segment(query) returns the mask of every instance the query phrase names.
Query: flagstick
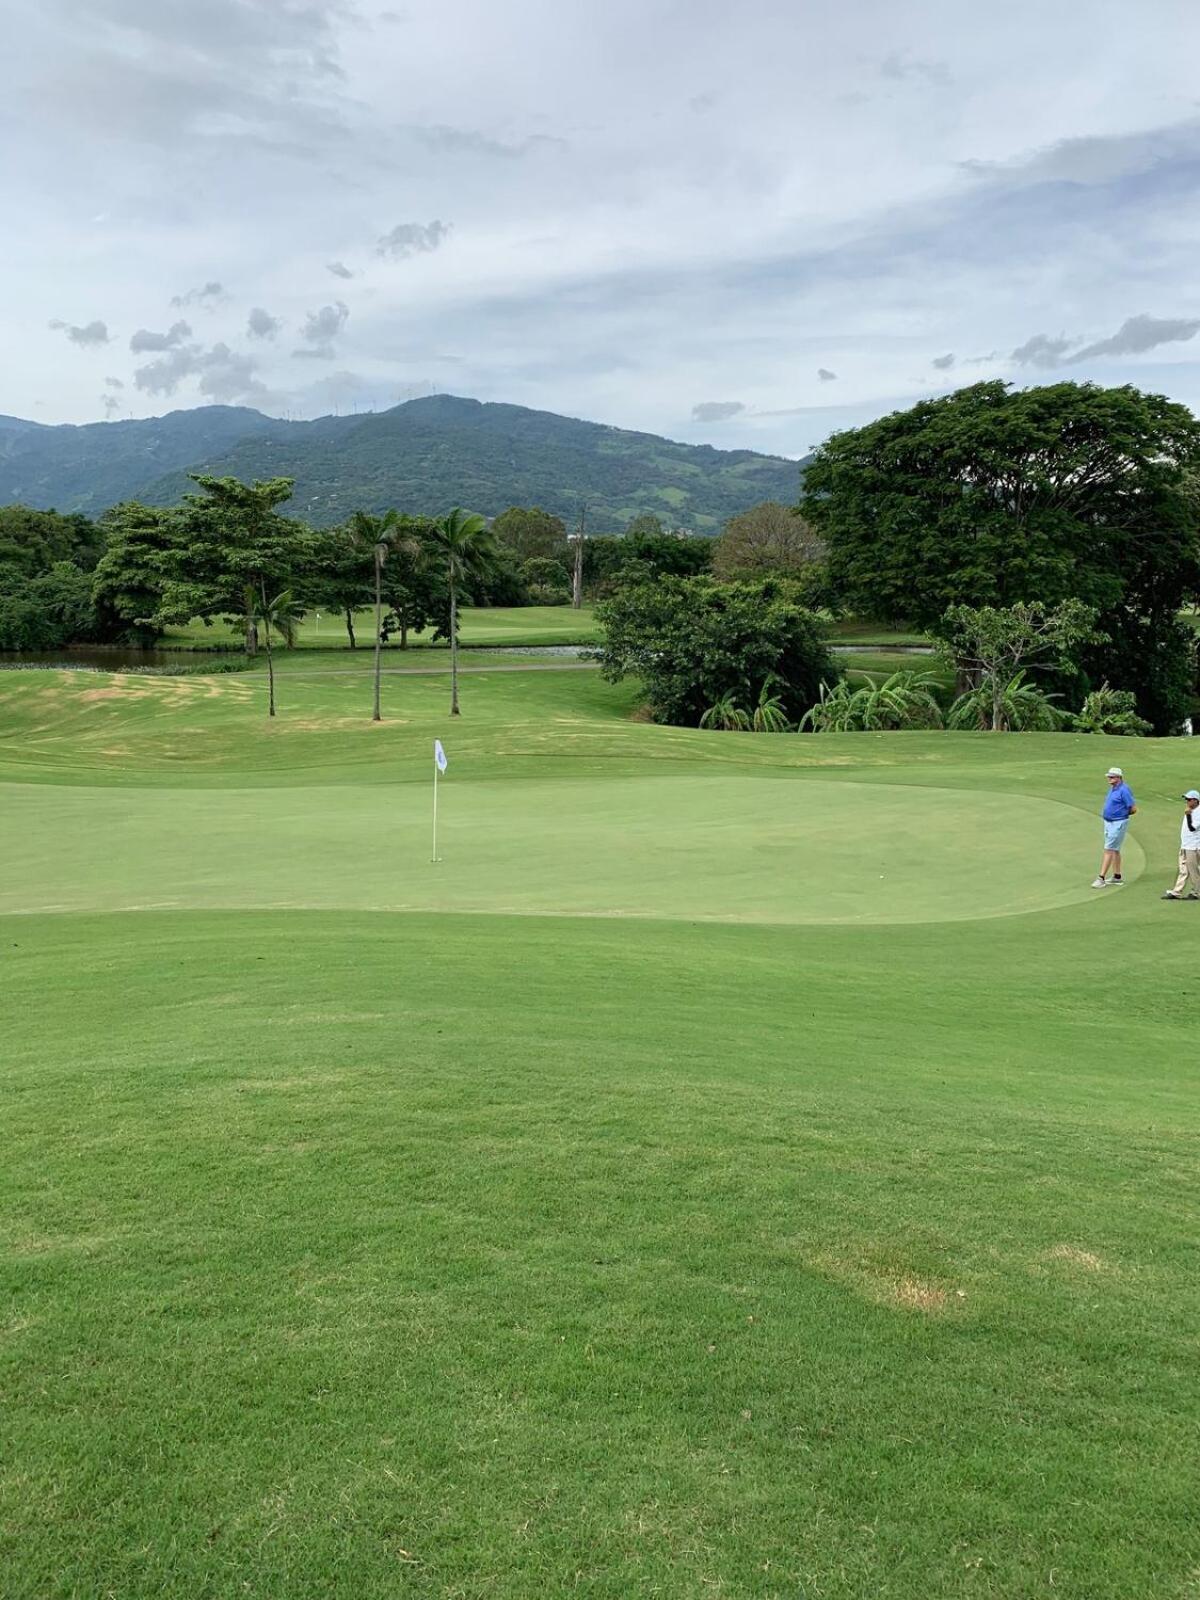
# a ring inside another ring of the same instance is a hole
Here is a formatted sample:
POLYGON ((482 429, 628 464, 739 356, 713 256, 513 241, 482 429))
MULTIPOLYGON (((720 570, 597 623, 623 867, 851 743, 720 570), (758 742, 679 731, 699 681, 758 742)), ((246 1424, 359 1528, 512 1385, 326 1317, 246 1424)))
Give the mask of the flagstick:
POLYGON ((437 843, 437 757, 434 757, 434 861, 438 862, 437 843))

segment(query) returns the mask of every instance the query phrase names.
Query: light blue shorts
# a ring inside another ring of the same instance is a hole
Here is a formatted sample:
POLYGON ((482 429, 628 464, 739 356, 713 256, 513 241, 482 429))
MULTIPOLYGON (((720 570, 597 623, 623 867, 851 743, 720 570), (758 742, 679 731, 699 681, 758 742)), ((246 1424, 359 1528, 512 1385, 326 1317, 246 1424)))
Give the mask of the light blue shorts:
POLYGON ((1112 851, 1118 851, 1122 848, 1129 826, 1128 818, 1117 821, 1104 821, 1104 849, 1112 851))

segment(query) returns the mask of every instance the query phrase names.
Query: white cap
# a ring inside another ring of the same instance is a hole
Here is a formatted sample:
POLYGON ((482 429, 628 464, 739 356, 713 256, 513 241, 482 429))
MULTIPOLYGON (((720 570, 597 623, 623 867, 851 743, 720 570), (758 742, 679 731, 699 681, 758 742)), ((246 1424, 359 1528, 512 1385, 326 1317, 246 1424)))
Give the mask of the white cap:
POLYGON ((1185 792, 1182 797, 1187 800, 1195 800, 1200 801, 1200 790, 1192 789, 1185 792))
POLYGON ((1123 778, 1123 772, 1121 768, 1117 767, 1111 767, 1106 774, 1107 777, 1116 777, 1123 778))

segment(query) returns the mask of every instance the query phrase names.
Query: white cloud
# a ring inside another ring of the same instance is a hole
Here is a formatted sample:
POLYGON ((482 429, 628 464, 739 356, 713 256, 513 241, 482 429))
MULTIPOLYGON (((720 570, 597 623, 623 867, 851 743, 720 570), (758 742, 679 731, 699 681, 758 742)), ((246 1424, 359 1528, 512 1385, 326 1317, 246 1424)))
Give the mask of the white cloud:
POLYGON ((588 9, 539 0, 455 0, 450 27, 444 0, 389 0, 402 21, 385 22, 385 0, 41 0, 7 18, 4 123, 11 213, 22 221, 0 256, 0 285, 15 306, 0 372, 0 411, 76 421, 97 415, 98 369, 120 377, 131 414, 213 399, 213 388, 296 414, 330 402, 318 385, 347 371, 351 404, 379 404, 421 383, 677 435, 800 453, 829 430, 937 390, 952 372, 1033 382, 1059 367, 1072 377, 1139 383, 1200 403, 1200 345, 1184 331, 1200 314, 1195 278, 1200 216, 1188 202, 1200 169, 1200 126, 1193 82, 1200 12, 1171 0, 1108 8, 1101 28, 1082 1, 1011 0, 999 13, 937 0, 702 5, 697 26, 681 27, 678 0, 618 0, 588 9), (200 332, 167 349, 123 351, 131 330, 160 330, 184 316, 200 332), (332 274, 354 315, 316 326, 332 274), (813 66, 796 94, 796 60, 813 66), (66 307, 79 319, 46 332, 66 307), (741 406, 720 419, 702 408, 741 406))
POLYGON ((110 337, 106 323, 101 320, 95 320, 85 325, 73 325, 59 319, 53 319, 47 324, 51 329, 64 332, 69 341, 81 347, 96 347, 110 342, 110 337))
POLYGON ((377 240, 376 251, 378 255, 397 260, 403 260, 415 255, 431 253, 439 248, 450 232, 450 225, 437 219, 427 224, 404 222, 397 224, 377 240))

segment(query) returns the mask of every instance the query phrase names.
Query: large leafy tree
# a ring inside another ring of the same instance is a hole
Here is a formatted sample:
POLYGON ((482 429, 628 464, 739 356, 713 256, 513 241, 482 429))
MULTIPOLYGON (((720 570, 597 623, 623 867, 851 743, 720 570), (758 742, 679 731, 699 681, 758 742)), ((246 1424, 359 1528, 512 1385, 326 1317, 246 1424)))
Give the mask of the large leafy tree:
POLYGON ((48 572, 58 563, 68 562, 83 571, 92 571, 104 548, 103 532, 96 524, 80 514, 64 515, 52 510, 40 510, 19 504, 0 506, 0 567, 32 578, 48 572))
POLYGON ((792 508, 775 501, 764 501, 729 519, 712 548, 712 567, 715 575, 726 580, 767 575, 798 575, 820 560, 824 552, 823 544, 810 525, 792 508))
POLYGON ((762 702, 765 696, 777 702, 781 715, 794 724, 817 699, 822 683, 835 683, 839 673, 828 651, 820 623, 801 603, 796 588, 786 581, 771 579, 724 585, 705 575, 688 578, 671 577, 627 583, 598 607, 597 614, 605 635, 597 655, 604 676, 613 683, 631 675, 642 680, 655 721, 696 727, 711 709, 723 704, 741 707, 762 702))
POLYGON ((455 508, 431 527, 430 540, 445 578, 449 609, 452 690, 450 711, 453 716, 460 715, 458 688, 458 599, 472 581, 483 577, 495 560, 496 550, 494 538, 482 515, 455 508))
POLYGON ((985 382, 834 436, 819 450, 805 472, 802 511, 828 543, 830 579, 840 600, 855 610, 884 619, 932 626, 950 605, 1007 607, 1019 602, 1076 599, 1096 610, 1105 642, 1090 646, 1082 659, 1089 672, 1137 692, 1140 708, 1163 732, 1187 710, 1188 642, 1175 622, 1179 607, 1200 589, 1200 526, 1192 484, 1200 459, 1200 425, 1182 405, 1137 390, 1068 383, 1017 391, 1000 382, 985 382))
POLYGON ((525 507, 511 506, 492 521, 491 530, 499 546, 510 550, 519 565, 536 558, 555 559, 566 563, 568 548, 565 523, 558 517, 537 506, 525 507))
POLYGON ((113 634, 144 644, 153 643, 162 630, 158 618, 162 610, 164 593, 183 541, 183 528, 174 509, 146 506, 136 502, 126 502, 107 510, 100 523, 106 546, 93 575, 93 598, 99 614, 110 618, 113 634))
POLYGON ((235 478, 192 474, 199 491, 186 496, 177 513, 178 542, 168 553, 166 564, 169 576, 163 592, 159 616, 165 620, 224 617, 244 626, 247 652, 256 653, 258 638, 256 614, 264 590, 274 595, 300 584, 315 567, 316 540, 303 522, 283 516, 278 508, 292 496, 293 481, 283 477, 246 484, 235 478))

